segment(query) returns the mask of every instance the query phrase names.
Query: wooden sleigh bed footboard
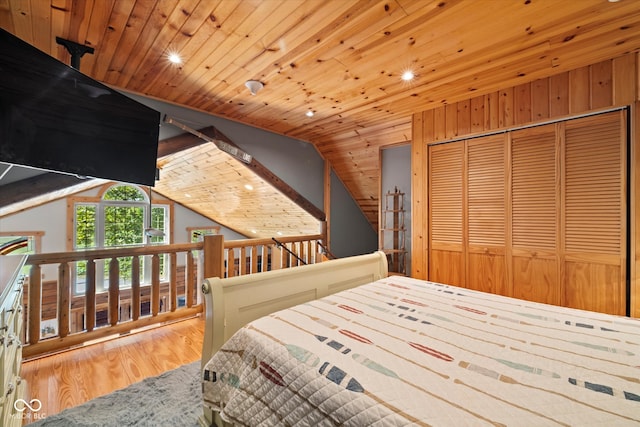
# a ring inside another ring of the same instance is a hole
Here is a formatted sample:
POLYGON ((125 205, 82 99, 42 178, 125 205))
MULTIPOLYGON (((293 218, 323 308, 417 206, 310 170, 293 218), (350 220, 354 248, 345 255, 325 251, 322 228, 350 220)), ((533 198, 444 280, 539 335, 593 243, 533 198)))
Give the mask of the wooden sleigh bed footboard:
MULTIPOLYGON (((388 276, 387 256, 380 250, 371 254, 361 255, 291 268, 223 279, 215 277, 205 279, 202 288, 204 296, 206 319, 202 358, 202 368, 216 352, 237 331, 251 321, 278 311, 383 278, 388 276)), ((203 414, 199 420, 202 426, 220 425, 226 424, 207 407, 203 407, 203 414)))

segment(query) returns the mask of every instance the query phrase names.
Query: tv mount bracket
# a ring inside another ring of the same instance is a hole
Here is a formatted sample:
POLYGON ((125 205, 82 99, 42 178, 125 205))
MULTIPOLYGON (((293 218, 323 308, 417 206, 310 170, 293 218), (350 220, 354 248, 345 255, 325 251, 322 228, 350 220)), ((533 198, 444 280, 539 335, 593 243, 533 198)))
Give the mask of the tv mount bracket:
POLYGON ((94 54, 94 48, 61 38, 62 37, 56 37, 56 42, 61 45, 65 47, 71 56, 71 66, 79 71, 80 62, 80 58, 86 53, 94 54))

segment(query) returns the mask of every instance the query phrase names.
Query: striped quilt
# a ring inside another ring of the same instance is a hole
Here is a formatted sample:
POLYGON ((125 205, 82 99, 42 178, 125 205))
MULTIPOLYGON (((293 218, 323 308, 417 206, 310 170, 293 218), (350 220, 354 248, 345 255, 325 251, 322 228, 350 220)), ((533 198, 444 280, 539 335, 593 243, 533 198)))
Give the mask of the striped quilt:
POLYGON ((243 327, 213 357, 203 371, 203 398, 206 405, 219 412, 223 420, 239 425, 329 426, 334 425, 361 426, 607 426, 640 425, 640 321, 631 319, 540 304, 398 276, 391 277, 272 314, 243 327))

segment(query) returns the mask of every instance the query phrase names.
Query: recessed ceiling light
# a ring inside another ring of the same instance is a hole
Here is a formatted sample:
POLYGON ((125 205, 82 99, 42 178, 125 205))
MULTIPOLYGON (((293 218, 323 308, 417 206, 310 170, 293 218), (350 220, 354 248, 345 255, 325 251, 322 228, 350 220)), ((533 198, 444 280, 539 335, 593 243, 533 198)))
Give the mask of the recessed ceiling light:
POLYGON ((188 198, 189 198, 193 197, 188 193, 184 193, 184 196, 188 198))
POLYGON ((171 63, 176 64, 180 64, 182 63, 182 59, 181 58, 177 53, 173 52, 168 54, 168 59, 171 63))
POLYGON ((277 231, 277 234, 281 236, 283 233, 281 231, 277 231))
POLYGON ((257 230, 253 229, 250 231, 254 234, 257 234, 257 230))
POLYGON ((249 190, 253 190, 253 186, 249 184, 245 184, 244 187, 245 189, 249 190))
POLYGON ((306 113, 307 118, 308 117, 312 117, 314 116, 314 112, 312 110, 308 110, 306 113))
POLYGON ((413 80, 415 76, 413 72, 410 70, 408 70, 403 72, 401 77, 403 81, 409 81, 413 80))

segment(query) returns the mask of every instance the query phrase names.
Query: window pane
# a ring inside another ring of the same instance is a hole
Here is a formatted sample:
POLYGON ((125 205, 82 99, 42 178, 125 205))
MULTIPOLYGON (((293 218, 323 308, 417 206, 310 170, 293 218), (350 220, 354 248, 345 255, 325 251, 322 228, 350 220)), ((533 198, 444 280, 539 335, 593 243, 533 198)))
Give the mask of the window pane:
POLYGON ((166 218, 166 207, 158 207, 154 206, 152 209, 151 222, 151 228, 165 232, 165 236, 151 236, 151 243, 165 243, 167 236, 165 228, 166 218))
POLYGON ((208 235, 217 235, 219 231, 219 227, 215 226, 214 227, 198 229, 191 230, 191 232, 190 239, 191 243, 195 243, 199 241, 203 236, 208 235))
POLYGON ((75 264, 75 293, 80 293, 84 294, 86 290, 86 279, 87 265, 87 261, 77 261, 75 264))
POLYGON ((104 200, 123 201, 145 201, 146 199, 144 194, 137 187, 123 185, 119 185, 111 188, 104 194, 103 198, 104 200))
POLYGON ((0 236, 0 255, 17 254, 31 254, 35 252, 34 236, 29 236, 8 235, 4 236, 0 236))
POLYGON ((105 206, 105 239, 104 246, 107 247, 131 245, 140 244, 144 243, 143 234, 143 219, 144 209, 140 207, 105 206))
POLYGON ((76 205, 75 214, 76 235, 75 242, 75 249, 87 249, 96 247, 96 205, 76 205))
MULTIPOLYGON (((133 257, 117 257, 119 272, 118 280, 120 289, 130 288, 132 284, 132 271, 133 257)), ((110 272, 110 267, 111 259, 105 259, 103 263, 103 281, 101 290, 106 292, 109 288, 110 272)), ((140 283, 143 283, 143 269, 140 269, 140 283)))

